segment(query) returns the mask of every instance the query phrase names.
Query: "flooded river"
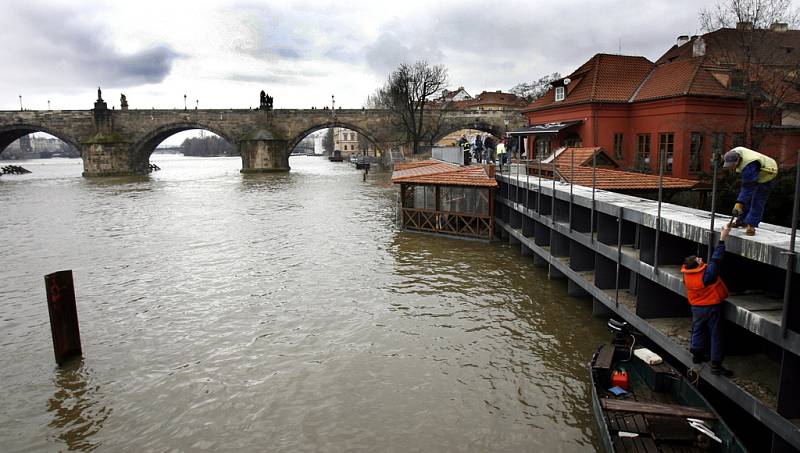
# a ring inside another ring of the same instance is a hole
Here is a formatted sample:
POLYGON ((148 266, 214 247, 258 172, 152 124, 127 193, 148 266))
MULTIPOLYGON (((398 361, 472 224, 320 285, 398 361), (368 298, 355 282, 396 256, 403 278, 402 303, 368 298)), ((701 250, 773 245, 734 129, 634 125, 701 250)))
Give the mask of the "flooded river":
POLYGON ((239 158, 152 157, 162 170, 144 178, 84 179, 79 158, 12 162, 34 171, 29 175, 0 177, 0 451, 398 451, 565 451, 594 451, 598 446, 591 412, 586 364, 597 345, 608 337, 603 322, 591 317, 591 302, 567 297, 565 281, 551 281, 514 247, 400 232, 394 225, 396 193, 386 173, 372 172, 365 183, 353 166, 311 157, 292 157, 288 174, 241 175, 239 158), (54 364, 43 275, 65 269, 74 271, 84 359, 60 370, 54 364))

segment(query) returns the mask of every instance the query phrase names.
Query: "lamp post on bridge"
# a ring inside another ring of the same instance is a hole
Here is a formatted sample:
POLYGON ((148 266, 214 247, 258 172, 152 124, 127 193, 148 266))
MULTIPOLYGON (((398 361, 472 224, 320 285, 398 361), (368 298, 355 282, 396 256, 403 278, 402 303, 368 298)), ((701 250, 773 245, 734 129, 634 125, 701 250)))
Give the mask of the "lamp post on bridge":
POLYGON ((48 98, 47 103, 48 107, 48 111, 51 110, 50 100, 48 98))
POLYGON ((23 111, 22 96, 23 95, 19 95, 20 109, 20 111, 23 111))
POLYGON ((184 94, 184 110, 187 110, 187 96, 188 95, 184 94))
POLYGON ((198 110, 199 108, 199 100, 196 100, 196 105, 195 109, 198 110))

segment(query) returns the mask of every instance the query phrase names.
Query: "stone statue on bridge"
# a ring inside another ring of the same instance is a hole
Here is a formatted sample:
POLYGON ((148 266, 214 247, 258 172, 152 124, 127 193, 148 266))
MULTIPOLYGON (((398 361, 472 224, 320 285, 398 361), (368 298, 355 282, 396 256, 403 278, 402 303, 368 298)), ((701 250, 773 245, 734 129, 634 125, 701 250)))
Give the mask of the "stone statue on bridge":
POLYGON ((97 101, 101 101, 103 100, 102 97, 101 89, 99 86, 97 92, 98 93, 98 97, 97 101))
POLYGON ((259 109, 262 110, 266 110, 268 111, 273 109, 273 97, 266 94, 264 90, 262 90, 260 94, 260 104, 259 109))
POLYGON ((122 111, 123 110, 128 110, 128 103, 125 94, 121 94, 120 101, 122 111))

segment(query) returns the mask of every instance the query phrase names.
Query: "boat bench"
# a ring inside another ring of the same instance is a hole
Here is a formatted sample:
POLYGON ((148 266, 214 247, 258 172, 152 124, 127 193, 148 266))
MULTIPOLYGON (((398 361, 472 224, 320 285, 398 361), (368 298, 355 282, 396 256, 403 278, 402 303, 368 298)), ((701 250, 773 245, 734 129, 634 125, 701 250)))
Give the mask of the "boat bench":
POLYGON ((701 419, 716 419, 714 414, 706 410, 688 406, 669 404, 610 399, 600 399, 603 410, 630 412, 645 414, 664 415, 683 417, 689 417, 701 419))

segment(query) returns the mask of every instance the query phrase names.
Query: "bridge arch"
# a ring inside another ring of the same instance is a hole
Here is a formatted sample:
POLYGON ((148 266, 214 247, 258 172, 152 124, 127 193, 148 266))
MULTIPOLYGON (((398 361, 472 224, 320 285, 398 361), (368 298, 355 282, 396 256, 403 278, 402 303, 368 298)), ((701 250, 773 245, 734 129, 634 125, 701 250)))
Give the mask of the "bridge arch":
POLYGON ((221 137, 231 144, 235 146, 238 142, 232 135, 216 127, 199 122, 193 121, 187 122, 179 122, 162 125, 150 131, 131 145, 131 154, 142 159, 148 159, 158 145, 163 141, 174 134, 189 130, 200 129, 209 131, 221 137))
POLYGON ((344 128, 356 132, 364 137, 377 147, 381 144, 375 137, 373 133, 366 129, 349 122, 346 122, 333 120, 323 123, 314 125, 305 129, 289 140, 287 150, 289 152, 307 136, 319 130, 331 128, 344 128))
POLYGON ((32 133, 41 132, 51 135, 68 144, 80 150, 78 139, 62 132, 51 128, 40 125, 28 123, 17 123, 12 125, 0 126, 0 154, 12 143, 16 140, 32 133))
POLYGON ((506 131, 505 125, 501 126, 482 121, 463 121, 461 122, 447 124, 438 134, 434 136, 432 142, 437 143, 446 137, 446 136, 458 131, 468 129, 478 130, 482 132, 487 133, 497 138, 502 139, 506 131))

